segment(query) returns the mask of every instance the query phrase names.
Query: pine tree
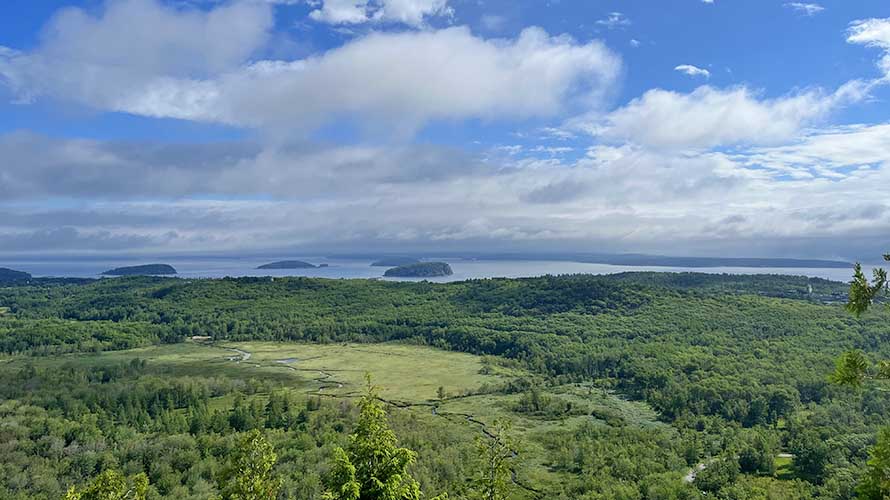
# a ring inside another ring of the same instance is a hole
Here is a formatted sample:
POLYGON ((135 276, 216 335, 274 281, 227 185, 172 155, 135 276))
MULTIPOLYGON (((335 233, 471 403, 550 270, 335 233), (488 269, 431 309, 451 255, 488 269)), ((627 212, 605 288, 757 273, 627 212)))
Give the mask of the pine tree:
MULTIPOLYGON (((879 295, 887 290, 889 284, 886 270, 879 268, 874 269, 873 274, 873 279, 870 283, 862 271, 861 265, 857 263, 854 269, 854 277, 851 284, 847 309, 858 316, 865 312, 879 295)), ((890 261, 890 254, 884 254, 884 260, 890 261)))
POLYGON ((360 413, 354 433, 349 436, 349 443, 345 449, 336 448, 332 470, 327 482, 328 489, 323 498, 327 500, 419 500, 422 495, 419 485, 407 471, 408 467, 416 461, 416 453, 408 448, 398 448, 396 435, 389 427, 384 407, 378 399, 378 394, 369 377, 367 391, 360 401, 360 413))

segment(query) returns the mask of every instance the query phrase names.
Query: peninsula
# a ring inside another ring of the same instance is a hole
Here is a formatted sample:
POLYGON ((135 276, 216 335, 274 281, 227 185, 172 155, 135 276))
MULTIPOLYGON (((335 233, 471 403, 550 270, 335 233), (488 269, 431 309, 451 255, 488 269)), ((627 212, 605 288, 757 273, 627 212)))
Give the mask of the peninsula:
POLYGON ((8 268, 0 268, 0 283, 16 283, 27 282, 31 280, 32 276, 28 273, 20 271, 13 270, 8 268))

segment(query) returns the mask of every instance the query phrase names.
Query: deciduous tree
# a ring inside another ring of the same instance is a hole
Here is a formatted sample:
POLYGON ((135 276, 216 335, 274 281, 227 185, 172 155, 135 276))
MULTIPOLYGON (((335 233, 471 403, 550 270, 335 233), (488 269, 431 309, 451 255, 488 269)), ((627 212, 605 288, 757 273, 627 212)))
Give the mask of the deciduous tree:
POLYGON ((82 489, 78 489, 72 486, 65 495, 64 500, 145 500, 149 482, 147 477, 143 472, 129 479, 121 473, 112 469, 103 472, 82 489))
POLYGON ((259 430, 255 429, 245 434, 239 442, 230 459, 228 466, 224 469, 220 479, 220 486, 225 500, 268 500, 276 498, 281 484, 279 479, 274 476, 272 470, 277 461, 277 456, 272 446, 265 438, 259 430))
POLYGON ((510 424, 497 420, 485 436, 477 438, 477 447, 480 459, 474 483, 474 498, 478 500, 502 500, 508 498, 512 489, 512 471, 510 467, 510 461, 515 454, 514 442, 510 434, 510 424))

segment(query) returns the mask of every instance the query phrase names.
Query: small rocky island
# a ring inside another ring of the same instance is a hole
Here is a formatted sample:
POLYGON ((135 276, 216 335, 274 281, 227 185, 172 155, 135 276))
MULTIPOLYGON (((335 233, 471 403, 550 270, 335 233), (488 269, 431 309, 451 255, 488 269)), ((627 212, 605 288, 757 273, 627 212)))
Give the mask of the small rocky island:
POLYGON ((0 283, 4 284, 11 283, 21 283, 30 281, 32 277, 29 273, 14 270, 7 268, 0 268, 0 283))
POLYGON ((385 257, 372 263, 371 266, 376 267, 394 267, 403 266, 420 263, 419 259, 408 257, 385 257))
POLYGON ((279 261, 266 264, 257 267, 257 269, 306 269, 320 267, 327 267, 326 265, 316 266, 307 262, 296 260, 289 260, 285 261, 279 261))
POLYGON ((176 269, 169 265, 165 264, 149 264, 147 265, 128 266, 116 268, 106 271, 100 274, 107 276, 145 276, 168 275, 173 275, 177 274, 176 269))
POLYGON ((423 262, 399 266, 387 270, 384 274, 385 277, 412 277, 419 278, 436 277, 451 276, 453 272, 449 264, 442 262, 423 262))

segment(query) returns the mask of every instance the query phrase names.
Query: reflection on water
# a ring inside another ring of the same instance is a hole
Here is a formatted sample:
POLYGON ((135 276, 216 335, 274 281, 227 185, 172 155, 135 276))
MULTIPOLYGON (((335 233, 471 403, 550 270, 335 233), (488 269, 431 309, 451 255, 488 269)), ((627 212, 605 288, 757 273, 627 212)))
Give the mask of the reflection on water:
MULTIPOLYGON (((438 259, 448 262, 454 271, 452 276, 427 279, 438 282, 459 281, 469 279, 497 277, 524 277, 580 273, 597 274, 608 274, 628 271, 695 272, 741 274, 777 274, 810 276, 846 282, 851 278, 852 270, 840 268, 749 268, 731 267, 697 268, 646 266, 622 266, 560 261, 482 260, 438 259)), ((219 258, 215 259, 161 259, 156 261, 174 265, 182 278, 209 278, 253 276, 305 276, 309 277, 381 279, 386 268, 370 266, 371 260, 332 259, 312 256, 295 258, 315 264, 327 264, 328 267, 308 269, 276 270, 257 270, 257 266, 277 260, 295 259, 291 257, 260 259, 219 258)), ((7 267, 28 272, 37 277, 98 277, 102 272, 115 267, 155 262, 150 259, 141 261, 125 260, 73 260, 69 261, 53 260, 0 261, 0 267, 7 267)), ((404 278, 385 278, 389 280, 411 280, 404 278)))

